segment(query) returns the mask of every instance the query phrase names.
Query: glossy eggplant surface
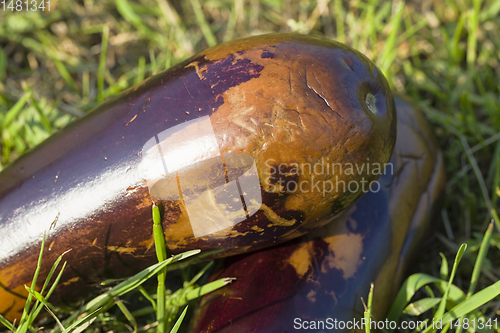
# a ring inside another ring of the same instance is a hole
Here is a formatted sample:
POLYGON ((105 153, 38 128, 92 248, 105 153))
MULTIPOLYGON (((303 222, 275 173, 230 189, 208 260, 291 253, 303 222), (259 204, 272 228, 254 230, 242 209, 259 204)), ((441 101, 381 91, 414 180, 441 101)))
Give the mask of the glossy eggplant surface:
POLYGON ((129 276, 155 262, 152 231, 151 204, 155 201, 161 204, 165 237, 172 254, 196 248, 213 257, 233 255, 263 248, 289 240, 337 219, 379 177, 393 150, 396 133, 396 121, 394 101, 386 80, 376 66, 360 53, 341 44, 319 37, 282 34, 274 34, 248 38, 223 44, 206 50, 108 101, 52 137, 0 173, 0 232, 3 236, 0 248, 0 313, 10 319, 19 317, 26 293, 23 286, 30 282, 35 269, 43 233, 47 233, 46 249, 39 281, 43 281, 56 257, 70 249, 65 258, 69 264, 51 302, 71 302, 88 291, 96 281, 129 276))
POLYGON ((281 332, 309 331, 322 332, 364 331, 361 322, 363 315, 362 297, 367 300, 370 284, 374 282, 373 315, 380 320, 391 303, 416 244, 428 228, 445 184, 442 155, 437 148, 434 137, 421 112, 406 101, 396 97, 398 133, 394 154, 386 171, 369 193, 360 198, 350 210, 350 216, 341 223, 332 223, 285 244, 246 255, 226 259, 224 267, 210 278, 236 277, 236 282, 202 298, 191 326, 190 332, 281 332))

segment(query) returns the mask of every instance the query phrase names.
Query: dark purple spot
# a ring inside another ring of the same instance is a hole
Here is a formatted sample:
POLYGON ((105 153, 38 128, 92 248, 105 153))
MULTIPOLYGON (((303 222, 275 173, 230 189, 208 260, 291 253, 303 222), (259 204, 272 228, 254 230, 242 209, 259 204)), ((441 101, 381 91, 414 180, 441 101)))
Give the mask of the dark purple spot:
POLYGON ((265 50, 264 50, 261 55, 261 58, 274 58, 275 55, 273 55, 275 54, 269 51, 265 50))
POLYGON ((252 63, 249 59, 238 59, 235 61, 235 55, 231 55, 214 63, 209 65, 204 75, 212 90, 215 95, 221 94, 230 88, 250 80, 250 79, 259 77, 264 66, 252 63))

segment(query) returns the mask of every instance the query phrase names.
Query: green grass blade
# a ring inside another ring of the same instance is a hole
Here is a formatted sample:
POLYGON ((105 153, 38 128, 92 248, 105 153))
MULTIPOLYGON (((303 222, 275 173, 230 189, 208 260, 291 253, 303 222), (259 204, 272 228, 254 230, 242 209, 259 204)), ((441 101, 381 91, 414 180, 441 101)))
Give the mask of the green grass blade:
POLYGON ((24 93, 22 97, 13 105, 5 115, 2 120, 0 124, 2 129, 3 128, 7 128, 11 123, 18 115, 30 97, 31 93, 24 93))
MULTIPOLYGON (((401 287, 388 313, 387 317, 389 321, 397 321, 411 299, 419 289, 431 283, 435 283, 443 292, 449 286, 448 282, 426 274, 420 273, 416 273, 407 278, 401 287)), ((450 285, 448 298, 457 303, 465 299, 465 293, 460 289, 454 285, 450 285)), ((387 329, 388 332, 394 332, 390 329, 387 329)))
POLYGON ((412 275, 404 282, 399 291, 394 302, 389 311, 387 316, 389 321, 397 321, 404 309, 415 293, 418 290, 422 287, 430 283, 435 282, 441 281, 440 279, 424 274, 418 273, 412 275))
MULTIPOLYGON (((443 296, 440 301, 439 306, 433 317, 433 321, 437 321, 442 318, 445 311, 449 292, 454 278, 457 270, 458 265, 462 258, 467 246, 466 244, 462 244, 459 249, 455 258, 451 274, 443 296)), ((435 332, 438 330, 432 325, 423 331, 424 333, 429 332, 435 332)))
POLYGON ((178 291, 171 296, 166 304, 167 307, 178 307, 182 306, 186 304, 190 301, 196 299, 216 290, 221 288, 233 282, 237 278, 223 278, 216 280, 199 287, 193 288, 185 288, 178 291))
POLYGON ((99 313, 95 314, 97 315, 93 315, 93 317, 83 323, 78 327, 77 327, 70 333, 80 333, 85 331, 97 318, 97 316, 99 313))
POLYGON ((158 206, 154 203, 152 207, 153 225, 153 232, 154 236, 156 253, 159 261, 163 261, 167 259, 167 250, 161 220, 160 212, 158 206))
POLYGON ((137 76, 135 77, 134 84, 138 84, 142 82, 144 80, 145 72, 145 68, 146 60, 144 56, 141 56, 139 59, 137 70, 137 76))
POLYGON ((1 315, 0 316, 0 323, 4 325, 8 329, 11 331, 13 331, 13 325, 6 319, 1 315))
POLYGON ((82 99, 87 100, 89 100, 88 99, 90 95, 90 74, 88 70, 84 70, 82 74, 82 99))
POLYGON ((464 316, 497 297, 500 295, 500 281, 498 281, 492 285, 491 285, 476 293, 467 300, 462 302, 453 308, 443 316, 443 322, 444 322, 464 316))
POLYGON ((489 249, 490 243, 493 227, 493 221, 489 225, 481 243, 480 249, 474 267, 471 279, 471 283, 466 297, 470 299, 477 285, 483 264, 489 249))
POLYGON ((472 154, 470 147, 466 139, 463 135, 459 135, 460 140, 465 152, 468 161, 475 175, 481 190, 484 199, 487 207, 492 217, 495 222, 497 228, 500 232, 500 220, 493 207, 488 192, 485 182, 476 160, 472 154))
POLYGON ((171 263, 177 262, 183 260, 199 253, 200 253, 200 250, 191 250, 171 257, 164 261, 151 266, 128 279, 122 282, 105 293, 98 296, 86 304, 78 311, 65 320, 64 324, 73 322, 81 313, 94 311, 99 308, 105 308, 105 307, 113 304, 113 297, 119 297, 135 289, 150 278, 156 275, 165 267, 171 263))
POLYGON ((156 303, 151 295, 147 292, 145 288, 141 286, 139 286, 138 289, 143 296, 150 302, 155 312, 157 311, 157 307, 156 303))
MULTIPOLYGON (((165 239, 161 222, 161 218, 159 209, 157 205, 153 203, 152 209, 153 223, 153 232, 154 236, 155 246, 157 257, 160 262, 166 260, 167 254, 165 239)), ((158 328, 158 332, 162 333, 166 332, 166 326, 165 313, 166 309, 165 305, 166 297, 165 282, 166 274, 167 272, 165 268, 158 272, 157 299, 157 312, 158 328)))
POLYGON ((101 47, 100 59, 99 64, 97 76, 97 100, 100 104, 104 99, 104 83, 106 67, 107 49, 108 45, 109 33, 109 28, 106 24, 103 29, 101 47))
POLYGON ((370 325, 372 309, 373 297, 374 289, 374 285, 375 284, 371 283, 368 298, 368 302, 367 307, 364 312, 363 317, 365 321, 365 323, 369 323, 365 327, 365 331, 366 333, 370 333, 371 331, 371 325, 370 325))
POLYGON ((136 333, 137 333, 137 322, 135 318, 128 309, 125 305, 122 300, 117 299, 116 301, 115 299, 115 303, 121 311, 125 316, 127 320, 131 323, 134 329, 133 332, 136 333))
MULTIPOLYGON (((50 309, 52 307, 50 303, 48 301, 41 293, 26 286, 25 287, 26 291, 34 297, 34 298, 45 306, 50 309)), ((61 326, 62 328, 62 325, 61 326)))
MULTIPOLYGON (((126 293, 136 288, 143 283, 148 279, 155 275, 170 263, 173 261, 173 257, 164 261, 152 266, 147 269, 142 271, 131 278, 119 284, 103 295, 96 298, 95 304, 100 304, 99 298, 109 298, 121 296, 126 293)), ((93 305, 94 307, 97 305, 93 305)))
POLYGON ((79 92, 73 79, 71 75, 64 64, 60 59, 53 49, 47 37, 46 33, 39 33, 38 36, 44 48, 44 52, 50 57, 56 67, 56 68, 60 75, 72 90, 77 93, 79 92))
MULTIPOLYGON (((480 249, 474 267, 468 292, 467 291, 466 300, 467 300, 471 297, 475 289, 478 282, 480 273, 490 245, 490 241, 492 233, 493 227, 493 221, 489 225, 481 243, 480 249)), ((463 331, 463 327, 461 326, 457 329, 456 333, 460 333, 463 331)), ((460 317, 460 321, 463 322, 464 317, 460 317)))
POLYGON ((158 64, 157 66, 155 51, 152 49, 149 50, 149 51, 151 66, 152 70, 152 74, 155 75, 158 73, 158 64))
MULTIPOLYGON (((51 287, 48 292, 45 298, 47 300, 48 300, 54 291, 59 282, 61 278, 63 273, 66 266, 66 262, 65 262, 62 267, 59 273, 51 287)), ((40 303, 33 312, 33 319, 36 319, 44 306, 43 302, 41 305, 40 303)), ((46 281, 50 280, 49 279, 49 277, 48 277, 46 281)))
MULTIPOLYGON (((20 329, 21 328, 25 327, 26 329, 28 328, 30 324, 28 320, 29 318, 29 309, 31 305, 32 297, 33 299, 32 293, 29 293, 26 302, 19 324, 20 329)), ((41 265, 43 254, 44 247, 45 243, 45 232, 42 239, 42 242, 38 260, 36 269, 32 280, 30 289, 34 291, 35 291, 37 281, 39 273, 41 269, 41 265)))
POLYGON ((188 307, 187 305, 176 322, 172 329, 171 329, 170 333, 177 333, 187 312, 188 307))
POLYGON ((441 259, 442 257, 442 262, 440 270, 440 278, 443 280, 449 279, 448 278, 449 271, 448 262, 444 254, 442 253, 440 253, 441 259))
POLYGON ((453 282, 457 269, 457 267, 462 258, 467 246, 466 244, 462 244, 459 249, 455 258, 454 263, 445 292, 443 296, 437 311, 436 312, 434 316, 435 319, 440 319, 444 313, 449 292, 451 286, 453 282))
POLYGON ((482 0, 473 0, 473 10, 469 18, 469 32, 467 42, 467 63, 468 69, 472 71, 474 69, 476 61, 477 43, 477 37, 479 21, 479 14, 482 0))
POLYGON ((6 73, 7 63, 7 57, 3 49, 0 49, 0 82, 2 82, 4 77, 6 73))
POLYGON ((98 296, 83 306, 80 311, 75 313, 67 319, 65 320, 64 324, 73 322, 81 313, 94 311, 105 306, 116 297, 120 296, 136 288, 150 278, 156 275, 160 270, 171 262, 172 262, 173 258, 167 260, 149 267, 130 278, 124 281, 105 293, 98 296))
POLYGON ((208 269, 212 267, 214 262, 212 261, 205 265, 203 269, 202 269, 189 281, 188 285, 194 285, 205 273, 208 269))
POLYGON ((33 105, 35 108, 40 118, 40 120, 45 129, 47 130, 48 134, 52 134, 53 132, 52 126, 49 120, 45 114, 44 113, 38 101, 35 97, 34 92, 29 88, 30 89, 26 89, 30 92, 30 100, 33 105))
POLYGON ((340 0, 334 0, 334 4, 335 16, 337 40, 342 43, 345 43, 345 23, 344 16, 345 11, 343 10, 342 1, 340 0))
POLYGON ((195 14, 196 20, 202 32, 207 43, 210 47, 215 46, 217 43, 216 39, 206 19, 204 14, 200 3, 199 0, 190 0, 193 9, 195 14))
POLYGON ((385 75, 388 75, 390 67, 397 53, 396 41, 399 30, 400 25, 404 7, 404 2, 400 2, 396 4, 395 12, 396 14, 392 16, 390 23, 392 27, 386 42, 384 48, 380 57, 380 68, 385 75))
POLYGON ((75 330, 74 332, 76 332, 78 328, 83 326, 83 329, 87 328, 91 323, 92 318, 95 318, 99 313, 104 311, 106 309, 104 308, 99 308, 95 310, 86 315, 82 318, 78 320, 77 320, 71 325, 64 330, 63 333, 69 333, 75 330))
POLYGON ((233 3, 229 17, 226 27, 226 31, 223 40, 224 42, 229 41, 234 38, 233 37, 237 19, 237 14, 236 10, 237 10, 236 0, 233 3))
POLYGON ((424 298, 412 303, 411 303, 404 309, 403 314, 413 316, 418 316, 429 310, 439 303, 441 300, 441 298, 424 298))
POLYGON ((156 33, 149 28, 143 21, 140 16, 136 14, 136 13, 130 4, 127 0, 117 0, 115 3, 118 11, 122 17, 132 24, 142 35, 146 36, 151 39, 152 39, 157 43, 161 45, 161 37, 156 33))
POLYGON ((450 41, 450 58, 451 58, 453 62, 458 63, 461 59, 461 52, 459 48, 460 38, 462 33, 466 18, 463 14, 458 21, 457 25, 455 28, 453 36, 450 41))
POLYGON ((56 58, 53 59, 53 60, 56 67, 61 76, 66 82, 73 91, 78 92, 78 90, 74 81, 71 75, 67 69, 63 62, 56 58))

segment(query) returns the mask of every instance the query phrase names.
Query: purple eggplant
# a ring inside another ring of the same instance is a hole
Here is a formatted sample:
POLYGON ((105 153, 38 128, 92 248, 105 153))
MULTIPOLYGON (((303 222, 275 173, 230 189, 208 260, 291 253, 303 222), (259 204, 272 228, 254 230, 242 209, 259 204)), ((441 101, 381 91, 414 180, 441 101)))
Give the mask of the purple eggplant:
POLYGON ((0 248, 0 313, 10 319, 18 317, 25 301, 24 285, 31 280, 36 265, 43 233, 47 233, 47 245, 39 281, 43 281, 56 257, 70 249, 65 258, 69 263, 52 302, 71 302, 92 290, 94 283, 105 279, 129 276, 155 262, 152 231, 151 205, 155 200, 162 208, 164 236, 172 253, 200 248, 207 257, 220 257, 244 253, 273 245, 298 237, 339 217, 380 175, 358 166, 387 163, 392 153, 396 134, 396 123, 394 101, 386 80, 376 66, 360 53, 346 46, 323 38, 286 34, 275 34, 248 38, 219 45, 204 51, 106 102, 13 163, 0 174, 0 231, 3 236, 0 248), (345 174, 315 173, 313 165, 356 165, 359 167, 345 174), (336 181, 349 183, 363 182, 363 188, 333 187, 336 181))
POLYGON ((398 124, 398 135, 393 156, 383 175, 371 191, 360 198, 349 211, 350 215, 341 221, 336 221, 285 244, 246 255, 226 259, 223 268, 210 278, 237 277, 235 282, 201 299, 189 332, 236 332, 240 333, 261 332, 294 332, 298 330, 321 332, 365 331, 362 325, 363 309, 361 297, 367 300, 370 284, 374 282, 374 320, 381 320, 397 291, 406 267, 417 244, 428 229, 444 188, 445 179, 442 155, 438 149, 434 137, 421 112, 406 101, 396 97, 398 124))

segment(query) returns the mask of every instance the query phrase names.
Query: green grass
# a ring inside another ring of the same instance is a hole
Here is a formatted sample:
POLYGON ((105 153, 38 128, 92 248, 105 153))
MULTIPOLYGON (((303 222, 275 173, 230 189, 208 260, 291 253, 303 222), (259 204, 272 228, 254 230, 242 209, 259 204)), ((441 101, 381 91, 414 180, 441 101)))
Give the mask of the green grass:
POLYGON ((174 333, 178 331, 188 308, 187 303, 224 286, 231 282, 232 278, 223 278, 207 283, 202 286, 196 286, 195 284, 211 265, 209 264, 181 288, 172 294, 167 296, 165 285, 165 276, 167 272, 167 267, 198 254, 200 250, 194 250, 168 257, 166 247, 158 206, 153 205, 152 209, 154 226, 153 230, 157 254, 159 262, 147 268, 133 276, 117 284, 102 294, 76 309, 70 309, 62 323, 56 313, 62 314, 62 310, 50 304, 49 300, 63 273, 66 263, 63 264, 55 280, 51 283, 52 277, 57 270, 64 254, 58 257, 39 292, 33 288, 36 284, 41 267, 45 242, 45 235, 42 243, 37 267, 30 287, 25 286, 28 295, 23 313, 19 323, 11 323, 0 315, 0 323, 12 332, 23 333, 34 331, 33 324, 44 307, 52 317, 57 325, 47 331, 56 333, 83 332, 96 320, 107 321, 106 330, 112 328, 122 330, 116 318, 110 318, 117 323, 109 322, 110 313, 106 312, 116 306, 129 323, 128 330, 138 332, 138 326, 134 313, 130 312, 122 298, 131 293, 140 293, 151 302, 151 306, 142 307, 139 311, 135 311, 135 316, 147 314, 153 310, 156 314, 156 321, 146 327, 142 327, 139 331, 166 332, 171 326, 170 333, 174 333), (149 295, 146 289, 141 286, 153 276, 158 276, 157 293, 153 296, 149 295), (185 306, 180 316, 176 320, 178 308, 185 306))
MULTIPOLYGON (((169 1, 165 0, 73 1, 53 0, 51 13, 32 12, 14 13, 0 11, 0 169, 104 100, 207 47, 228 40, 267 32, 298 32, 324 35, 354 47, 375 61, 387 77, 394 90, 412 97, 422 107, 433 126, 445 158, 448 179, 443 209, 435 224, 439 225, 433 238, 419 255, 421 262, 414 265, 413 274, 405 286, 411 290, 402 301, 397 299, 394 304, 398 309, 396 317, 420 314, 419 318, 445 317, 453 311, 458 316, 489 318, 500 315, 500 301, 498 296, 480 306, 484 289, 491 296, 500 276, 500 223, 497 212, 500 193, 500 31, 500 0, 438 0, 421 4, 416 1, 407 4, 377 0, 345 2, 339 0, 310 2, 302 0, 211 0, 169 1), (468 249, 461 254, 460 264, 453 264, 449 273, 448 260, 453 260, 464 242, 468 249), (446 293, 448 298, 445 305, 442 295, 446 293)), ((101 312, 92 324, 97 327, 114 327, 134 330, 135 310, 127 311, 127 302, 122 302, 118 309, 101 312)), ((155 296, 140 288, 141 297, 151 300, 149 308, 138 313, 155 313, 155 296)))
POLYGON ((485 310, 480 308, 500 296, 500 280, 476 293, 474 291, 481 271, 483 267, 490 243, 493 227, 491 222, 482 241, 478 256, 476 261, 467 294, 453 283, 459 264, 467 248, 467 244, 462 244, 456 255, 451 274, 448 280, 448 263, 446 257, 442 254, 441 279, 422 273, 417 273, 410 276, 403 284, 387 316, 390 321, 398 321, 402 314, 415 317, 428 312, 433 315, 426 319, 427 327, 422 326, 417 331, 433 333, 451 328, 455 328, 457 332, 467 331, 472 325, 472 320, 475 320, 475 327, 479 327, 479 323, 490 331, 497 324, 491 324, 492 317, 485 316, 485 310), (411 303, 410 302, 418 290, 431 283, 435 284, 442 296, 437 298, 429 288, 429 297, 423 298, 411 303), (442 323, 442 327, 438 327, 438 323, 442 323))

